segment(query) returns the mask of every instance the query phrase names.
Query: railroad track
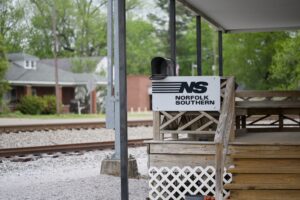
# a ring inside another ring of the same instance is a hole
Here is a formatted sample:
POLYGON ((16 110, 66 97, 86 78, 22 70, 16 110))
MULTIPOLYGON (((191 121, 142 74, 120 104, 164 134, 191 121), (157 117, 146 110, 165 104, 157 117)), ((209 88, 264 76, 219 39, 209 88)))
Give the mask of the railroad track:
MULTIPOLYGON (((40 124, 42 123, 34 124, 23 124, 17 125, 19 124, 7 125, 0 125, 0 133, 20 132, 31 131, 29 132, 35 131, 48 130, 52 130, 73 129, 90 129, 105 128, 105 122, 103 121, 100 121, 96 122, 84 122, 54 123, 50 123, 40 124)), ((147 126, 152 126, 153 122, 152 120, 132 120, 128 121, 128 127, 147 126)))
MULTIPOLYGON (((94 150, 114 149, 114 141, 106 141, 104 142, 83 143, 71 144, 54 145, 46 146, 24 147, 20 148, 10 148, 0 149, 0 158, 8 158, 16 156, 22 157, 26 157, 28 155, 38 156, 42 154, 51 154, 61 152, 59 153, 76 152, 94 150)), ((131 147, 143 146, 145 140, 150 140, 150 138, 146 139, 141 139, 129 140, 128 142, 128 146, 131 147)))

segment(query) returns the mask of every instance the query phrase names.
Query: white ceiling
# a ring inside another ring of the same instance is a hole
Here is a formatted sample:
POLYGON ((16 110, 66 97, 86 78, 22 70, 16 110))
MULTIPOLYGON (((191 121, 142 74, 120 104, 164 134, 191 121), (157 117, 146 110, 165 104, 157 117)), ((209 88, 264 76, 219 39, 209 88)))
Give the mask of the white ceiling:
POLYGON ((290 29, 300 29, 300 0, 178 0, 187 4, 195 8, 194 11, 196 11, 209 21, 220 29, 230 32, 255 31, 289 30, 290 29))

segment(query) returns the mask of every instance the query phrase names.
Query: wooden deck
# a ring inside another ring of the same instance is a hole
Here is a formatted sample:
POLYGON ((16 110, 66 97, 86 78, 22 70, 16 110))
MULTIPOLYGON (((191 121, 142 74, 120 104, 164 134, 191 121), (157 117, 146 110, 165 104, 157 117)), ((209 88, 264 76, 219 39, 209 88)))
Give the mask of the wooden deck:
POLYGON ((154 112, 154 140, 148 142, 149 167, 181 167, 214 166, 216 171, 215 179, 216 183, 215 190, 217 200, 223 199, 223 183, 224 167, 229 169, 233 176, 233 182, 224 186, 231 191, 231 199, 247 200, 252 199, 283 199, 286 193, 293 199, 300 199, 300 183, 298 179, 300 175, 300 91, 285 92, 247 91, 235 92, 234 87, 234 79, 229 78, 226 82, 222 82, 222 108, 220 113, 204 112, 163 112, 154 112), (252 194, 254 198, 249 198, 248 194, 252 194), (262 197, 259 195, 267 195, 262 197))
POLYGON ((300 133, 295 131, 293 132, 289 132, 283 131, 285 132, 281 132, 277 131, 279 132, 249 132, 241 134, 236 135, 236 136, 235 140, 230 144, 241 144, 248 145, 246 144, 253 145, 300 145, 300 133))

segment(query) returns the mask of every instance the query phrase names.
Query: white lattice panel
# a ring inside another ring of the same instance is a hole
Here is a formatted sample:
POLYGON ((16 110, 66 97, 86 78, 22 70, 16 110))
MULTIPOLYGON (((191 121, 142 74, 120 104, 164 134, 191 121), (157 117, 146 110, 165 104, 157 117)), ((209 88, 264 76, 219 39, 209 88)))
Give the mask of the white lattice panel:
MULTIPOLYGON (((152 200, 172 200, 185 199, 185 195, 189 194, 192 195, 200 194, 205 195, 209 195, 213 196, 215 193, 215 167, 210 166, 203 168, 200 166, 195 168, 187 167, 181 168, 177 167, 169 168, 165 167, 161 168, 152 167, 149 169, 149 173, 150 179, 149 184, 150 188, 149 197, 152 200)), ((232 175, 224 171, 224 183, 230 183, 232 180, 232 175)), ((229 195, 229 191, 224 190, 224 198, 227 198, 229 195)))

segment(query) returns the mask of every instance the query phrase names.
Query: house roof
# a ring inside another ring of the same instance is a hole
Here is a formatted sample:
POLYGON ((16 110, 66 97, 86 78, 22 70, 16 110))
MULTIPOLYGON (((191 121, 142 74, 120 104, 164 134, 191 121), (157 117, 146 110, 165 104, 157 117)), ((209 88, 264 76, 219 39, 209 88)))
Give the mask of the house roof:
POLYGON ((242 32, 265 31, 285 30, 300 29, 300 0, 200 0, 178 0, 195 12, 200 15, 219 29, 225 32, 242 32))
MULTIPOLYGON (((59 58, 57 59, 58 67, 63 70, 72 72, 72 66, 74 63, 75 62, 80 59, 82 60, 86 60, 94 62, 98 64, 101 60, 103 58, 99 56, 95 56, 95 57, 80 57, 68 58, 59 58)), ((50 66, 54 66, 54 59, 50 58, 46 59, 43 59, 39 60, 39 62, 50 66)))
MULTIPOLYGON (((10 62, 10 66, 6 73, 5 77, 8 82, 15 85, 22 85, 26 84, 37 85, 55 85, 55 68, 51 66, 42 63, 38 63, 36 69, 25 69, 21 66, 14 62, 10 62)), ((68 85, 72 86, 79 85, 84 85, 88 84, 92 80, 98 84, 106 84, 106 79, 97 75, 89 73, 74 73, 62 70, 63 69, 58 69, 59 79, 59 85, 68 85)))
POLYGON ((30 60, 35 61, 39 60, 39 58, 25 53, 12 53, 8 54, 8 60, 11 61, 15 61, 30 60))

